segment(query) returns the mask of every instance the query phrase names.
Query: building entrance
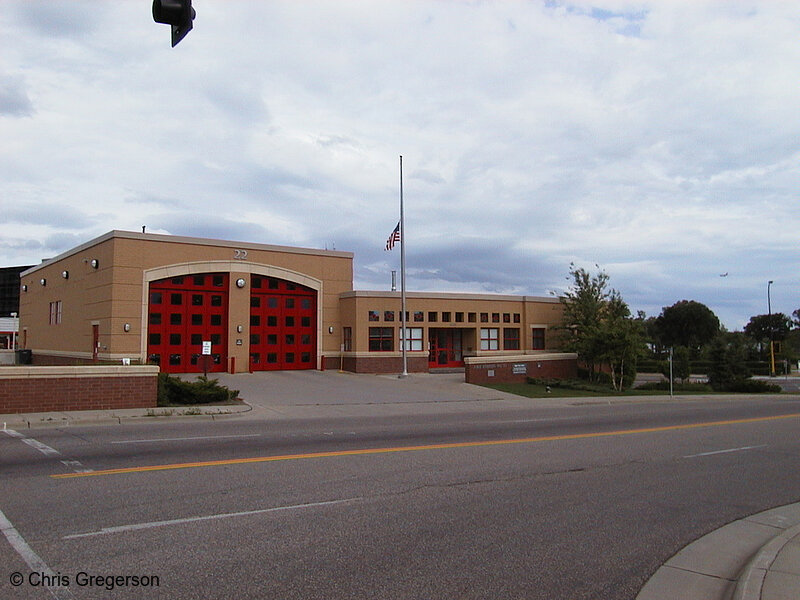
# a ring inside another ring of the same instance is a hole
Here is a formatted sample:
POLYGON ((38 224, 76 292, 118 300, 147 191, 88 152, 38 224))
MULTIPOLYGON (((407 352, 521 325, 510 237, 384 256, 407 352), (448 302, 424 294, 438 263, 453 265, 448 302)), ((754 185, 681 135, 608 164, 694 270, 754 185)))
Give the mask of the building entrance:
POLYGON ((148 362, 159 365, 162 371, 167 373, 212 372, 224 372, 227 361, 228 273, 209 273, 183 276, 150 282, 148 312, 148 362), (211 355, 205 357, 202 353, 204 341, 211 341, 211 355))
POLYGON ((464 366, 462 346, 462 330, 458 329, 443 329, 431 328, 429 331, 429 368, 460 367, 464 366))
POLYGON ((275 278, 253 275, 251 284, 250 309, 250 348, 249 363, 250 371, 312 369, 316 368, 317 306, 317 298, 316 291, 301 285, 275 278))

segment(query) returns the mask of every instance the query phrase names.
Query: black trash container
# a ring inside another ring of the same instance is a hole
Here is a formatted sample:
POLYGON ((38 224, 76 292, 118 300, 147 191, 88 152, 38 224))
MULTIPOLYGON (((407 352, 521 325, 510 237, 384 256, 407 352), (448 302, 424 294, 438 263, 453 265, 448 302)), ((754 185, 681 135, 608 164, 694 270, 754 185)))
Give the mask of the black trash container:
POLYGON ((16 353, 16 363, 19 365, 28 365, 32 364, 32 350, 28 349, 20 349, 15 351, 16 353))

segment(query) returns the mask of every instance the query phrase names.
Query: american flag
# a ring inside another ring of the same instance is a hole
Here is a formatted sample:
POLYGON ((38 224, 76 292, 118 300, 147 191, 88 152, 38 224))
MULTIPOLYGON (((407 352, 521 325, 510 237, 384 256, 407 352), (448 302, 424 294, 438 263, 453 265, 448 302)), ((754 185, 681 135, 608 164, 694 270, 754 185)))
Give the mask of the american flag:
POLYGON ((385 247, 385 250, 388 251, 392 250, 395 244, 396 243, 401 241, 400 224, 399 221, 397 225, 394 229, 387 240, 385 247))

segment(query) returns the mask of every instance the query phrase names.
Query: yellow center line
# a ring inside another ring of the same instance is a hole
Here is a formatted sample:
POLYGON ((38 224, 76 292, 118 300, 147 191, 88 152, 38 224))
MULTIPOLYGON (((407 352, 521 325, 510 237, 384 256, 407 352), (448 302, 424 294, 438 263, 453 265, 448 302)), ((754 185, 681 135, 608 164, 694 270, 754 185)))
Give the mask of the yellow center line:
POLYGON ((51 478, 62 479, 169 470, 230 465, 309 459, 434 450, 494 446, 608 437, 682 430, 763 422, 800 417, 800 412, 782 415, 733 420, 718 421, 614 431, 521 438, 504 440, 494 440, 432 444, 381 448, 371 448, 258 457, 132 467, 50 475, 51 478))

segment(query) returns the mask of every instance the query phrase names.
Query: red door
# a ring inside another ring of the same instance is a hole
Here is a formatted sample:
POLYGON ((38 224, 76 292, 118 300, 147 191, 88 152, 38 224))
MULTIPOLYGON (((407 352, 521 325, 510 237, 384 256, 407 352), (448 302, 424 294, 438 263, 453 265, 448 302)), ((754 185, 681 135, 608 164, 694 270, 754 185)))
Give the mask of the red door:
POLYGON ((464 367, 462 348, 462 331, 459 329, 434 329, 429 330, 430 345, 429 350, 429 368, 460 367, 464 367))
POLYGON ((254 275, 251 282, 250 343, 250 371, 274 370, 314 369, 316 365, 316 292, 310 288, 279 279, 254 275))
POLYGON ((177 373, 204 372, 204 360, 208 360, 207 371, 212 372, 223 372, 227 361, 228 273, 210 273, 184 276, 156 281, 150 284, 148 339, 148 362, 160 365, 163 372, 177 373), (202 341, 211 341, 211 355, 206 359, 202 354, 202 341))

